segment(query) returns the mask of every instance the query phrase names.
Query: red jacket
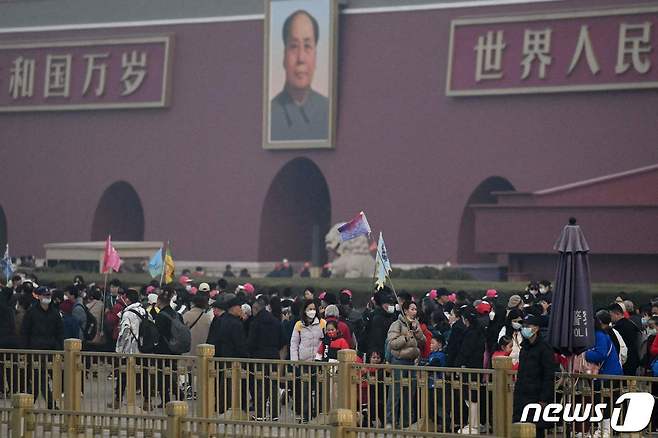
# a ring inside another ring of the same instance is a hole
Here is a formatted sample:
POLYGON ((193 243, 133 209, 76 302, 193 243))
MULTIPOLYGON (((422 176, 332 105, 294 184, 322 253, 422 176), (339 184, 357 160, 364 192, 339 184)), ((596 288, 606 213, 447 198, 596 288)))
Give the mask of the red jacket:
POLYGON ((325 336, 317 351, 316 359, 326 361, 330 359, 337 360, 337 352, 344 349, 349 349, 349 345, 342 337, 338 337, 333 340, 325 336))
POLYGON ((351 331, 349 327, 345 322, 340 320, 335 317, 327 317, 326 320, 328 322, 333 321, 337 322, 338 328, 339 333, 340 331, 341 336, 348 344, 350 349, 354 349, 355 345, 354 344, 352 335, 351 331))
POLYGON ((420 357, 423 359, 428 359, 431 351, 430 349, 431 347, 431 343, 432 335, 430 331, 428 329, 426 324, 422 323, 421 322, 420 326, 423 333, 425 337, 426 341, 423 348, 420 353, 420 357))
POLYGON ((654 358, 652 357, 658 356, 658 336, 655 336, 650 348, 651 357, 654 358))

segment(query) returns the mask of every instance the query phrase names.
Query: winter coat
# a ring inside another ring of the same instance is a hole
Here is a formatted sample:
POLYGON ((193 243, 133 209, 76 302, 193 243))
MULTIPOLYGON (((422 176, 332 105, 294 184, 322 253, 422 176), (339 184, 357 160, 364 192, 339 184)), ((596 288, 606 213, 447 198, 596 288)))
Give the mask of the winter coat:
POLYGON ((43 350, 63 350, 64 332, 62 317, 58 310, 51 303, 45 311, 40 304, 33 304, 28 310, 23 320, 22 333, 28 349, 43 350))
POLYGON ((360 350, 365 352, 372 351, 384 351, 384 346, 390 326, 397 318, 394 314, 390 314, 384 311, 381 307, 377 307, 373 312, 370 320, 367 325, 365 333, 359 346, 360 350))
POLYGON ((420 325, 422 331, 425 336, 425 344, 421 349, 421 353, 420 355, 421 359, 429 359, 431 351, 431 343, 432 335, 428 328, 426 324, 422 323, 420 325))
MULTIPOLYGON (((102 321, 103 303, 101 300, 92 300, 87 303, 87 308, 91 314, 95 317, 98 325, 102 321)), ((98 326, 96 336, 88 343, 99 345, 104 342, 103 337, 103 333, 98 326)))
POLYGON ((475 324, 466 328, 461 345, 454 362, 452 366, 456 367, 477 368, 482 368, 483 366, 485 345, 485 336, 484 331, 476 322, 475 324))
POLYGON ((626 345, 628 350, 626 363, 623 366, 624 375, 635 375, 637 368, 639 365, 639 355, 638 342, 640 331, 636 325, 627 318, 624 318, 614 323, 614 329, 617 330, 623 339, 626 345))
POLYGON ((183 315, 183 322, 190 329, 191 335, 191 345, 190 352, 186 355, 196 355, 197 345, 205 343, 207 339, 212 321, 214 316, 211 310, 206 310, 196 307, 194 307, 183 315))
POLYGON ((595 330, 595 347, 585 352, 585 359, 589 362, 600 365, 599 374, 612 375, 623 375, 623 370, 619 360, 619 356, 611 338, 607 332, 600 330, 595 330))
POLYGON ((315 317, 311 324, 307 325, 300 321, 296 321, 290 341, 290 359, 293 361, 313 361, 316 353, 324 336, 324 331, 326 324, 326 320, 315 317))
POLYGON ((354 348, 354 342, 350 328, 347 323, 335 317, 327 317, 326 320, 328 322, 333 321, 337 323, 337 327, 339 332, 341 333, 341 337, 347 342, 350 348, 354 348))
POLYGON ((220 318, 219 324, 217 331, 215 344, 217 357, 230 358, 246 358, 250 356, 247 348, 247 339, 241 319, 226 312, 220 318))
POLYGON ((420 349, 425 346, 426 339, 417 321, 409 321, 405 316, 401 314, 396 321, 392 323, 388 331, 387 339, 389 348, 392 355, 397 359, 410 360, 416 360, 420 355, 420 349))
POLYGON ((266 310, 261 310, 252 319, 248 339, 249 352, 251 357, 263 359, 280 359, 279 351, 288 342, 284 335, 281 323, 272 313, 266 310))
POLYGON ((131 354, 135 354, 139 353, 138 341, 140 324, 142 320, 135 312, 142 316, 146 316, 146 312, 141 306, 139 302, 137 302, 126 307, 122 313, 119 325, 119 333, 115 349, 116 353, 131 354))
POLYGON ((337 361, 338 357, 338 351, 350 348, 346 340, 342 337, 337 337, 332 339, 327 336, 325 336, 322 340, 318 349, 315 359, 319 361, 337 361))
POLYGON ((76 321, 79 327, 78 334, 77 338, 83 340, 84 340, 84 329, 86 326, 87 320, 87 316, 84 307, 83 298, 78 298, 75 302, 72 308, 71 314, 76 321))
POLYGON ((8 300, 0 300, 0 348, 6 349, 19 348, 19 339, 16 334, 14 312, 15 310, 8 300))
MULTIPOLYGON (((514 389, 514 421, 519 422, 523 409, 528 403, 552 403, 554 396, 554 375, 556 371, 556 365, 552 349, 539 335, 533 344, 527 338, 522 342, 517 379, 514 389)), ((539 422, 538 427, 546 426, 546 424, 539 422)))
POLYGON ((458 354, 459 354, 465 334, 466 328, 463 322, 459 318, 451 327, 449 336, 447 342, 447 346, 445 350, 447 357, 447 367, 453 367, 455 363, 458 354))
POLYGON ((653 360, 657 355, 658 357, 658 336, 654 336, 653 340, 649 348, 650 356, 650 360, 653 360))

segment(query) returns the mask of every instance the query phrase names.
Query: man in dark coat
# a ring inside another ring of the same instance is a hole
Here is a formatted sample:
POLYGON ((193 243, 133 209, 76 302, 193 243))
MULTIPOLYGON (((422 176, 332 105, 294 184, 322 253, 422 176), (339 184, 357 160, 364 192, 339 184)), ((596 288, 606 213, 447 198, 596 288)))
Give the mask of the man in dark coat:
POLYGON ((640 331, 636 325, 627 318, 624 317, 624 311, 620 305, 615 302, 608 307, 613 324, 613 328, 618 331, 627 347, 627 359, 623 367, 624 375, 635 376, 639 364, 639 355, 638 340, 640 333, 640 331))
MULTIPOLYGON (((478 320, 479 316, 475 309, 469 305, 463 305, 457 313, 460 318, 452 327, 459 325, 458 336, 459 344, 450 353, 454 358, 452 364, 447 366, 482 369, 483 365, 486 338, 485 333, 478 320)), ((479 411, 480 407, 477 402, 480 398, 479 390, 473 389, 469 390, 467 385, 457 384, 456 390, 460 387, 461 400, 455 399, 453 417, 456 423, 468 425, 458 432, 462 433, 479 433, 479 411), (470 401, 467 406, 466 401, 470 401)), ((476 374, 463 374, 462 378, 466 382, 478 382, 480 375, 476 374)))
MULTIPOLYGON (((232 294, 227 294, 221 304, 225 312, 221 316, 215 332, 213 335, 216 350, 215 356, 221 358, 249 358, 249 353, 247 346, 247 338, 244 330, 244 326, 241 318, 242 314, 242 299, 232 294)), ((237 383, 230 381, 230 371, 220 376, 220 393, 226 391, 225 394, 230 394, 234 391, 240 391, 241 397, 241 410, 247 411, 247 383, 245 379, 240 379, 241 390, 237 387, 237 383)), ((229 400, 220 400, 220 413, 223 413, 224 403, 227 407, 230 402, 230 397, 229 400)), ((238 407, 233 407, 233 409, 238 409, 238 407)))
MULTIPOLYGON (((513 422, 519 422, 525 406, 530 403, 539 403, 543 406, 553 402, 556 365, 552 348, 544 341, 539 332, 542 321, 538 316, 530 315, 524 321, 522 331, 523 340, 519 357, 519 367, 514 391, 513 414, 513 422)), ((544 437, 545 431, 551 425, 540 420, 537 424, 537 438, 544 437)))
POLYGON ((385 343, 390 325, 397 319, 395 312, 395 307, 396 301, 394 296, 386 291, 380 291, 375 294, 375 301, 376 307, 365 329, 364 335, 359 341, 359 350, 364 352, 369 351, 385 351, 385 343))
MULTIPOLYGON (((62 318, 59 312, 52 304, 52 293, 47 287, 38 287, 36 293, 39 298, 39 303, 31 306, 27 312, 23 321, 22 333, 25 340, 27 349, 38 350, 63 350, 64 336, 64 330, 62 318)), ((35 370, 37 364, 31 363, 33 368, 29 375, 34 387, 34 399, 36 400, 40 392, 46 399, 48 409, 54 408, 52 392, 48 382, 52 377, 52 371, 48 371, 46 376, 46 359, 45 355, 39 355, 39 371, 35 370)))
MULTIPOLYGON (((283 334, 281 323, 274 315, 266 309, 268 303, 266 298, 262 295, 252 306, 253 315, 248 338, 249 351, 252 358, 263 359, 279 359, 279 352, 286 343, 283 334)), ((275 422, 278 418, 278 381, 269 378, 273 373, 278 371, 278 365, 264 364, 250 364, 256 374, 250 373, 250 387, 251 397, 255 404, 256 415, 254 419, 258 421, 264 420, 264 412, 265 404, 269 398, 271 411, 270 418, 275 422)))
MULTIPOLYGON (((172 338, 171 327, 173 318, 179 319, 182 323, 182 317, 170 306, 175 293, 173 288, 166 287, 159 296, 157 305, 160 310, 154 319, 159 335, 158 343, 155 349, 155 354, 172 355, 176 354, 171 351, 167 340, 172 338)), ((172 380, 169 376, 165 376, 162 370, 169 367, 175 372, 177 369, 177 361, 168 359, 157 360, 157 367, 158 371, 157 378, 157 389, 160 393, 165 404, 171 400, 172 392, 174 388, 178 391, 178 396, 174 399, 179 400, 185 400, 182 391, 178 390, 177 378, 174 380, 172 389, 172 380)))

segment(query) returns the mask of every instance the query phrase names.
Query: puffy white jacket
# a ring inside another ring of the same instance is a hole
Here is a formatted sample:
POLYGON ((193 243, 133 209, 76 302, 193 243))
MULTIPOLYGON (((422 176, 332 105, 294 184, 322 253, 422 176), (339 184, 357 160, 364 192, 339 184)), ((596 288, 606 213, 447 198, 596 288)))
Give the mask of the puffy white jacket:
POLYGON ((141 318, 133 312, 137 312, 143 316, 147 315, 145 310, 140 303, 133 303, 124 309, 121 314, 119 329, 119 335, 117 341, 115 350, 117 353, 132 354, 139 353, 138 343, 139 331, 141 320, 141 318))

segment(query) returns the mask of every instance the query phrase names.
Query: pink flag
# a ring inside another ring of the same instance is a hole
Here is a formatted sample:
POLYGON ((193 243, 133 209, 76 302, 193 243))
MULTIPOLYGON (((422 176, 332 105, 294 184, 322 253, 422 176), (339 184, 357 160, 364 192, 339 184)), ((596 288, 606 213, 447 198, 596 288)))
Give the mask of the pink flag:
POLYGON ((110 272, 110 269, 116 272, 118 272, 122 262, 116 249, 112 246, 111 241, 111 236, 108 235, 107 241, 106 241, 103 259, 102 273, 110 272))

